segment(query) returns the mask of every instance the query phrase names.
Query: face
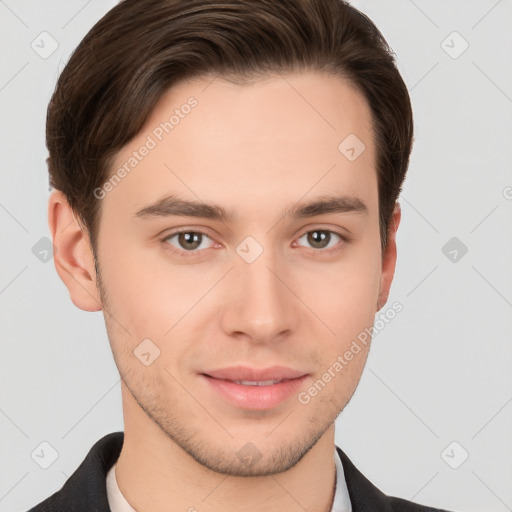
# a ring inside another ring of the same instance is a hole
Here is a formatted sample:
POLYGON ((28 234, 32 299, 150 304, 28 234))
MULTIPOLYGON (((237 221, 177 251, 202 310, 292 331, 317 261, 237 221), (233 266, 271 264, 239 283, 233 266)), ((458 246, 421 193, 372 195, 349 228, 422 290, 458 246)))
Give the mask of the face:
POLYGON ((361 95, 339 77, 312 72, 266 78, 248 86, 235 85, 217 78, 203 78, 177 84, 162 98, 139 134, 118 154, 112 171, 118 175, 96 193, 102 198, 98 250, 103 309, 112 350, 123 381, 125 414, 138 411, 201 464, 216 471, 236 475, 265 475, 289 469, 327 432, 354 392, 366 361, 369 345, 358 342, 359 350, 349 360, 344 356, 360 333, 373 325, 378 302, 386 301, 394 267, 394 253, 382 254, 380 244, 377 176, 369 107, 361 95))

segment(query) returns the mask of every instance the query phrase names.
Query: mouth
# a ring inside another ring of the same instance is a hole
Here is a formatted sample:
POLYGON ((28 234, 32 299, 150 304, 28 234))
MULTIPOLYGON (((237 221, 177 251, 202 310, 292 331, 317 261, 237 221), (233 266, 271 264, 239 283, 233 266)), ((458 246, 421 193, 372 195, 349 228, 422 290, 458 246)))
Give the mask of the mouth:
POLYGON ((277 379, 273 380, 257 381, 241 380, 237 381, 237 380, 231 381, 229 382, 233 382, 236 384, 255 386, 268 386, 276 384, 289 380, 291 379, 277 379))
POLYGON ((276 407, 284 402, 299 391, 304 382, 308 378, 308 374, 303 372, 284 367, 273 367, 265 369, 257 369, 245 367, 232 367, 219 370, 214 370, 199 374, 201 379, 206 383, 210 392, 238 408, 254 410, 264 410, 276 407))

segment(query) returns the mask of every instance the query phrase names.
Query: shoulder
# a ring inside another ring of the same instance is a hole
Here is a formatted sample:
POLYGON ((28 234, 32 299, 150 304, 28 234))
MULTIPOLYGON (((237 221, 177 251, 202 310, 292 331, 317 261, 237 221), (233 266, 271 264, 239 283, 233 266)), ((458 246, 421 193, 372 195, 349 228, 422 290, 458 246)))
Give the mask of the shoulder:
POLYGON ((352 506, 352 512, 450 512, 443 509, 438 509, 419 504, 400 498, 388 496, 381 491, 368 480, 355 466, 346 454, 339 447, 335 447, 338 453, 342 462, 344 474, 352 506))
POLYGON ((93 445, 80 465, 59 490, 32 508, 27 512, 110 512, 107 495, 106 484, 106 475, 119 456, 124 438, 124 432, 114 432, 104 436, 93 445))

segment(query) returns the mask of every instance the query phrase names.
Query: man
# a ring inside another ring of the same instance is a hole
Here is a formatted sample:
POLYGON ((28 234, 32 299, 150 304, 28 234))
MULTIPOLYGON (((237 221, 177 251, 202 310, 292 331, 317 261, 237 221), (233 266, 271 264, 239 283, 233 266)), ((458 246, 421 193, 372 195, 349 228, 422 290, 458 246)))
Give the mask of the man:
POLYGON ((103 310, 110 343, 120 373, 125 430, 100 439, 61 490, 30 510, 37 511, 282 511, 426 511, 435 509, 385 495, 364 477, 334 442, 334 421, 352 397, 364 368, 371 341, 360 335, 373 326, 375 313, 386 304, 395 268, 400 208, 397 201, 407 169, 414 130, 409 96, 383 36, 364 15, 340 0, 233 1, 177 0, 123 0, 100 20, 81 42, 60 77, 48 109, 47 136, 52 193, 49 202, 49 225, 56 248, 55 266, 75 305, 86 311, 103 310))

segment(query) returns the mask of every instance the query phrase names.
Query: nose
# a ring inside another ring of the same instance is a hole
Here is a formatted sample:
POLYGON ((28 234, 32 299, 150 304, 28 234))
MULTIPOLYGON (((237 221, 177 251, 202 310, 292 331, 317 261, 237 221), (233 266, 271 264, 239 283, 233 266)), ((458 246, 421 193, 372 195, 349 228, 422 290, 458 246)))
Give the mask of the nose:
POLYGON ((265 250, 256 260, 250 263, 237 256, 226 287, 223 303, 221 323, 223 331, 231 337, 245 338, 255 343, 272 343, 289 336, 296 331, 299 320, 303 314, 301 301, 297 297, 293 289, 298 287, 290 266, 285 262, 279 262, 271 250, 265 250))

